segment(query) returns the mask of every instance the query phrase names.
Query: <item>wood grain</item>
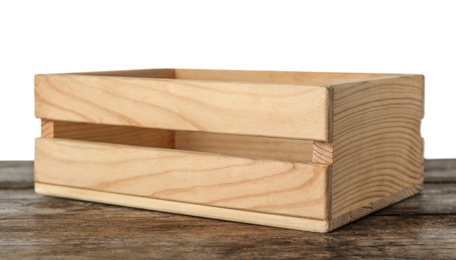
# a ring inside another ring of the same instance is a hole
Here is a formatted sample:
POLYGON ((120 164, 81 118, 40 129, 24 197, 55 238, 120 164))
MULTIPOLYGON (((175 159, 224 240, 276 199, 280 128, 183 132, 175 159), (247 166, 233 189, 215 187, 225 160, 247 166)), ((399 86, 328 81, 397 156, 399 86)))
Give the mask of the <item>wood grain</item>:
POLYGON ((80 201, 57 198, 35 194, 32 187, 23 189, 32 182, 33 161, 0 162, 0 238, 1 258, 10 259, 76 259, 81 258, 111 259, 116 258, 127 259, 150 258, 173 259, 237 259, 256 258, 279 259, 288 258, 303 259, 311 257, 325 259, 369 259, 373 258, 390 259, 456 259, 456 160, 426 160, 424 189, 422 193, 327 234, 322 234, 201 218, 80 201), (17 189, 6 185, 12 182, 17 183, 17 189))
POLYGON ((333 145, 332 143, 318 142, 313 142, 312 155, 312 161, 315 163, 328 164, 332 164, 333 160, 333 145))
POLYGON ((42 119, 42 137, 53 138, 60 138, 98 142, 132 145, 148 147, 167 148, 174 148, 174 132, 170 130, 166 130, 134 127, 105 125, 82 123, 74 122, 54 121, 42 119))
MULTIPOLYGON (((105 192, 190 203, 260 212, 303 217, 323 220, 327 219, 328 204, 327 191, 328 179, 327 166, 315 164, 254 159, 184 151, 130 146, 58 139, 41 138, 36 140, 35 181, 41 183, 75 187, 105 192)), ((187 214, 201 214, 194 211, 186 211, 187 214)), ((220 218, 224 217, 221 211, 220 218)), ((246 218, 246 222, 252 221, 246 218)))
POLYGON ((35 183, 35 191, 40 194, 97 202, 153 210, 211 218, 261 225, 278 227, 319 232, 328 232, 328 221, 313 219, 287 216, 272 214, 259 213, 252 211, 239 210, 201 205, 149 198, 91 190, 39 183, 35 183))
POLYGON ((422 190, 422 186, 416 186, 403 189, 397 192, 380 199, 356 209, 345 213, 336 217, 332 217, 329 226, 329 230, 333 230, 370 214, 384 208, 417 194, 422 190))
POLYGON ((423 162, 423 145, 420 133, 420 125, 423 114, 423 76, 416 75, 371 81, 342 84, 333 86, 334 90, 333 118, 333 142, 334 150, 333 154, 332 197, 332 216, 335 218, 381 200, 396 193, 422 184, 423 162))
POLYGON ((141 70, 106 71, 92 72, 71 73, 78 75, 112 76, 121 77, 159 78, 194 80, 226 81, 233 82, 247 82, 266 83, 289 84, 314 85, 322 85, 331 84, 349 81, 357 81, 371 79, 369 80, 387 77, 394 77, 398 74, 361 73, 339 73, 317 72, 298 72, 276 71, 259 71, 225 70, 184 69, 145 69, 141 70))
POLYGON ((313 150, 313 142, 304 140, 247 136, 208 133, 181 131, 175 131, 175 149, 216 153, 253 158, 263 158, 296 162, 312 162, 313 150))
POLYGON ((124 77, 149 78, 165 78, 174 79, 175 77, 175 69, 144 69, 140 70, 129 70, 109 71, 87 72, 76 73, 72 73, 70 74, 77 75, 83 75, 106 76, 124 77))
POLYGON ((178 79, 197 80, 205 80, 237 82, 253 82, 264 83, 287 84, 318 85, 324 85, 350 81, 356 81, 381 78, 386 77, 393 77, 398 76, 393 74, 356 73, 338 73, 316 72, 298 72, 276 71, 252 71, 230 70, 209 70, 187 69, 175 69, 174 74, 174 78, 178 79))
POLYGON ((35 75, 35 115, 40 118, 61 121, 73 121, 89 123, 132 126, 153 128, 265 136, 326 141, 330 138, 329 123, 329 90, 325 87, 278 84, 267 84, 232 82, 144 78, 65 74, 63 75, 35 75))

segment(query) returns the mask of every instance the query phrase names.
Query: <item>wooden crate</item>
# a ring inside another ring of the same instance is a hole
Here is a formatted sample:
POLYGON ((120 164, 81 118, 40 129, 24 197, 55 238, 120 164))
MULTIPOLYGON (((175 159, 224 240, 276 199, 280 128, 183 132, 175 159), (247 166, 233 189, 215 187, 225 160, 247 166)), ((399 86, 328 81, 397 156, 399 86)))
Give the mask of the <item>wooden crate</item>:
POLYGON ((424 77, 420 75, 287 72, 157 69, 149 70, 41 75, 35 76, 35 113, 42 121, 42 137, 36 139, 35 190, 41 194, 212 218, 318 232, 328 232, 421 191, 423 179, 423 141, 420 135, 420 125, 423 114, 424 77))

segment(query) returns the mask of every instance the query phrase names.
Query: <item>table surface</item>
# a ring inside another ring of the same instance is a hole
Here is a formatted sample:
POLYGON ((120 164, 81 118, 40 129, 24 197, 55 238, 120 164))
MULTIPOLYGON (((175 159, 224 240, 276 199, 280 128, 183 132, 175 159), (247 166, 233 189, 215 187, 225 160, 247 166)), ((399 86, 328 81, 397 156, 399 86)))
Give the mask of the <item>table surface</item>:
POLYGON ((456 259, 456 160, 428 160, 425 164, 425 181, 423 193, 418 195, 327 234, 323 234, 244 224, 114 206, 57 198, 35 194, 33 190, 33 161, 0 162, 0 258, 12 259, 23 258, 111 258, 119 259, 132 258, 195 258, 199 259, 216 258, 328 258, 339 257, 362 258, 396 258, 400 257, 418 259, 425 258, 434 259, 439 258, 456 259))

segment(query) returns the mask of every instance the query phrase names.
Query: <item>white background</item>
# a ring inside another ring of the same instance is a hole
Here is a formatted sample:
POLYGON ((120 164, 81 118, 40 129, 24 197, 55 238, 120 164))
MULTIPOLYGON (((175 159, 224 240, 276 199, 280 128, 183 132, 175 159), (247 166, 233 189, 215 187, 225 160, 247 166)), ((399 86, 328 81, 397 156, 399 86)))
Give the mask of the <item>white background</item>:
POLYGON ((0 1, 0 160, 33 160, 34 138, 39 136, 39 120, 34 118, 33 75, 39 73, 50 73, 171 67, 188 68, 314 71, 407 73, 426 74, 426 111, 421 132, 426 140, 425 153, 426 158, 456 158, 456 128, 454 122, 455 103, 456 19, 454 4, 450 1, 249 1, 39 1, 16 1, 0 1))

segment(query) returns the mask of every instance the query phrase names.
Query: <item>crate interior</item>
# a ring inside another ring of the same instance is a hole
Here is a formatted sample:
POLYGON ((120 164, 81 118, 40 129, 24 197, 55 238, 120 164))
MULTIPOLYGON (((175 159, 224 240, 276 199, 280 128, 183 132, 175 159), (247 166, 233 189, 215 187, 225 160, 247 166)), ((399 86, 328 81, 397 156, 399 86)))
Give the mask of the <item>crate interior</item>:
POLYGON ((209 70, 187 69, 152 69, 148 70, 141 70, 119 71, 102 72, 80 73, 81 74, 107 76, 135 77, 152 78, 163 78, 189 80, 208 80, 217 81, 240 82, 253 82, 264 83, 287 84, 318 85, 332 84, 336 83, 352 81, 360 81, 391 76, 395 74, 352 73, 337 73, 315 72, 294 72, 272 71, 251 71, 229 70, 209 70))
POLYGON ((278 138, 213 133, 145 128, 122 126, 105 125, 71 122, 43 120, 42 127, 42 137, 49 137, 77 140, 121 144, 139 146, 161 148, 213 153, 244 157, 268 159, 299 162, 311 162, 313 153, 313 142, 306 140, 278 138))

